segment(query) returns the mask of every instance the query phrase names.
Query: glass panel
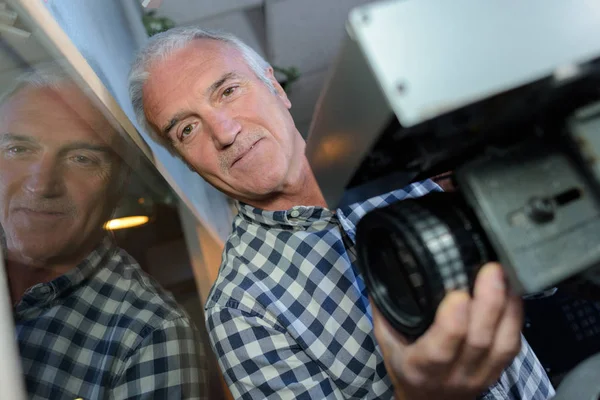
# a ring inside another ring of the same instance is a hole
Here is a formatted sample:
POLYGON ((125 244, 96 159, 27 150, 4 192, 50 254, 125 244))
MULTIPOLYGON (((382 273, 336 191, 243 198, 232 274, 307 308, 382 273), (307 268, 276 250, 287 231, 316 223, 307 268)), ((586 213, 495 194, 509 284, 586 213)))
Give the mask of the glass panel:
POLYGON ((203 315, 179 215, 180 200, 152 163, 150 151, 119 108, 97 76, 88 68, 87 75, 73 65, 74 59, 52 47, 43 28, 31 21, 16 2, 0 3, 0 241, 10 300, 26 390, 31 398, 126 398, 149 392, 149 398, 193 398, 206 391, 203 315))

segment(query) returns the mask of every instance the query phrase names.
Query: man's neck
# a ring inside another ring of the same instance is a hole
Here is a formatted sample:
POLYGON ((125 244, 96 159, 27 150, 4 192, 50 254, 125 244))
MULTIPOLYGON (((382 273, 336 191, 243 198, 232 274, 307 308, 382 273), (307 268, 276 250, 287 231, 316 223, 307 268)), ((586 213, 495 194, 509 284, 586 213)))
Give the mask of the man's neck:
POLYGON ((39 260, 30 259, 16 255, 11 256, 9 251, 5 263, 5 268, 12 300, 14 305, 19 301, 27 289, 37 284, 49 282, 63 275, 77 267, 77 265, 85 259, 95 246, 91 244, 97 241, 90 241, 88 246, 82 246, 81 250, 66 257, 55 257, 51 259, 39 260))
POLYGON ((15 305, 21 298, 27 289, 37 284, 49 282, 64 274, 75 267, 74 265, 48 266, 37 264, 33 265, 17 261, 5 260, 6 273, 8 280, 11 298, 15 305))
POLYGON ((298 205, 311 206, 327 207, 327 205, 313 173, 308 164, 308 161, 304 158, 298 172, 297 176, 293 178, 291 183, 287 184, 282 191, 267 199, 244 201, 253 206, 265 210, 273 211, 282 210, 286 210, 298 205))

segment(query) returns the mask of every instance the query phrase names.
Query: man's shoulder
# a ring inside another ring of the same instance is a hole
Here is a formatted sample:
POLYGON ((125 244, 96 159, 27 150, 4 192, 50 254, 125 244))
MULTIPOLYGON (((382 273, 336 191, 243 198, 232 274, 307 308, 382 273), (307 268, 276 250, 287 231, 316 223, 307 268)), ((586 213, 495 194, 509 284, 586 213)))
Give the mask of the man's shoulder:
POLYGON ((249 226, 253 222, 245 222, 243 228, 233 232, 227 240, 218 275, 214 283, 205 306, 207 317, 212 313, 228 308, 253 315, 273 315, 278 316, 287 312, 289 307, 298 302, 306 303, 317 289, 329 292, 339 290, 338 284, 355 273, 347 253, 341 250, 343 246, 341 233, 332 229, 329 234, 301 229, 260 228, 258 231, 249 226))
POLYGON ((138 329, 143 326, 147 330, 160 327, 171 321, 182 321, 185 325, 189 324, 188 317, 170 293, 164 290, 156 280, 143 271, 139 264, 125 251, 121 249, 117 249, 105 265, 101 267, 88 284, 86 290, 91 291, 94 296, 98 296, 105 305, 103 310, 110 310, 114 314, 118 314, 121 324, 129 322, 130 327, 137 325, 138 329))
POLYGON ((268 275, 276 269, 279 270, 284 267, 282 263, 290 264, 290 260, 281 257, 281 251, 294 234, 292 230, 285 235, 281 235, 276 239, 277 243, 272 243, 265 237, 279 229, 261 226, 258 222, 248 220, 238 214, 234 220, 233 229, 225 243, 219 272, 210 292, 205 307, 207 311, 214 307, 223 307, 236 308, 249 312, 253 310, 262 309, 257 298, 261 294, 268 295, 276 283, 268 275))
MULTIPOLYGON (((209 315, 212 309, 225 307, 238 309, 243 312, 253 313, 259 310, 265 310, 259 304, 256 298, 256 285, 260 285, 261 277, 257 273, 260 269, 260 265, 265 260, 259 260, 258 254, 250 255, 244 254, 244 248, 249 246, 241 240, 239 236, 235 234, 230 235, 226 243, 222 256, 222 260, 218 274, 213 284, 205 305, 205 309, 209 315)), ((267 291, 270 289, 265 286, 263 290, 267 291)))
POLYGON ((372 197, 349 203, 341 208, 346 214, 357 213, 362 215, 367 212, 374 209, 387 206, 402 200, 423 196, 432 192, 438 192, 442 191, 439 185, 427 178, 426 180, 414 182, 400 188, 395 189, 389 192, 378 194, 372 197))

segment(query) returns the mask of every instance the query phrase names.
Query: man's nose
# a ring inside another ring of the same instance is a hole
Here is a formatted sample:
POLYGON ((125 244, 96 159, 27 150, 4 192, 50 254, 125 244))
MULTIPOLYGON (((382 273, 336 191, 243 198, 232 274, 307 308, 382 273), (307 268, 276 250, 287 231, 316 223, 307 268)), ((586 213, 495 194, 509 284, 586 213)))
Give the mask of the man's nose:
POLYGON ((60 163, 49 156, 45 156, 30 165, 28 169, 28 174, 24 184, 25 190, 37 196, 50 198, 60 196, 64 189, 64 185, 60 163))
POLYGON ((206 122, 211 132, 211 137, 212 137, 216 147, 220 150, 225 148, 232 144, 240 131, 241 131, 241 124, 227 111, 223 110, 219 110, 212 113, 206 122))

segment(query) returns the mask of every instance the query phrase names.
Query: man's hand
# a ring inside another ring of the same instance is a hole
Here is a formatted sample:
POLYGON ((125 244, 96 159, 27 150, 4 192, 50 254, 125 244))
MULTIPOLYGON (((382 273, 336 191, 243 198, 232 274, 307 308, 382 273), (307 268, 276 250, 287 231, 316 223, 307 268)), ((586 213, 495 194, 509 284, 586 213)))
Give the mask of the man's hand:
POLYGON ((523 313, 520 297, 508 294, 501 267, 494 262, 483 267, 476 278, 473 299, 465 292, 453 292, 448 294, 438 308, 434 323, 418 340, 411 344, 391 326, 373 305, 375 334, 382 351, 386 367, 394 385, 396 400, 409 400, 432 399, 444 400, 473 399, 496 381, 504 369, 520 351, 523 313))

